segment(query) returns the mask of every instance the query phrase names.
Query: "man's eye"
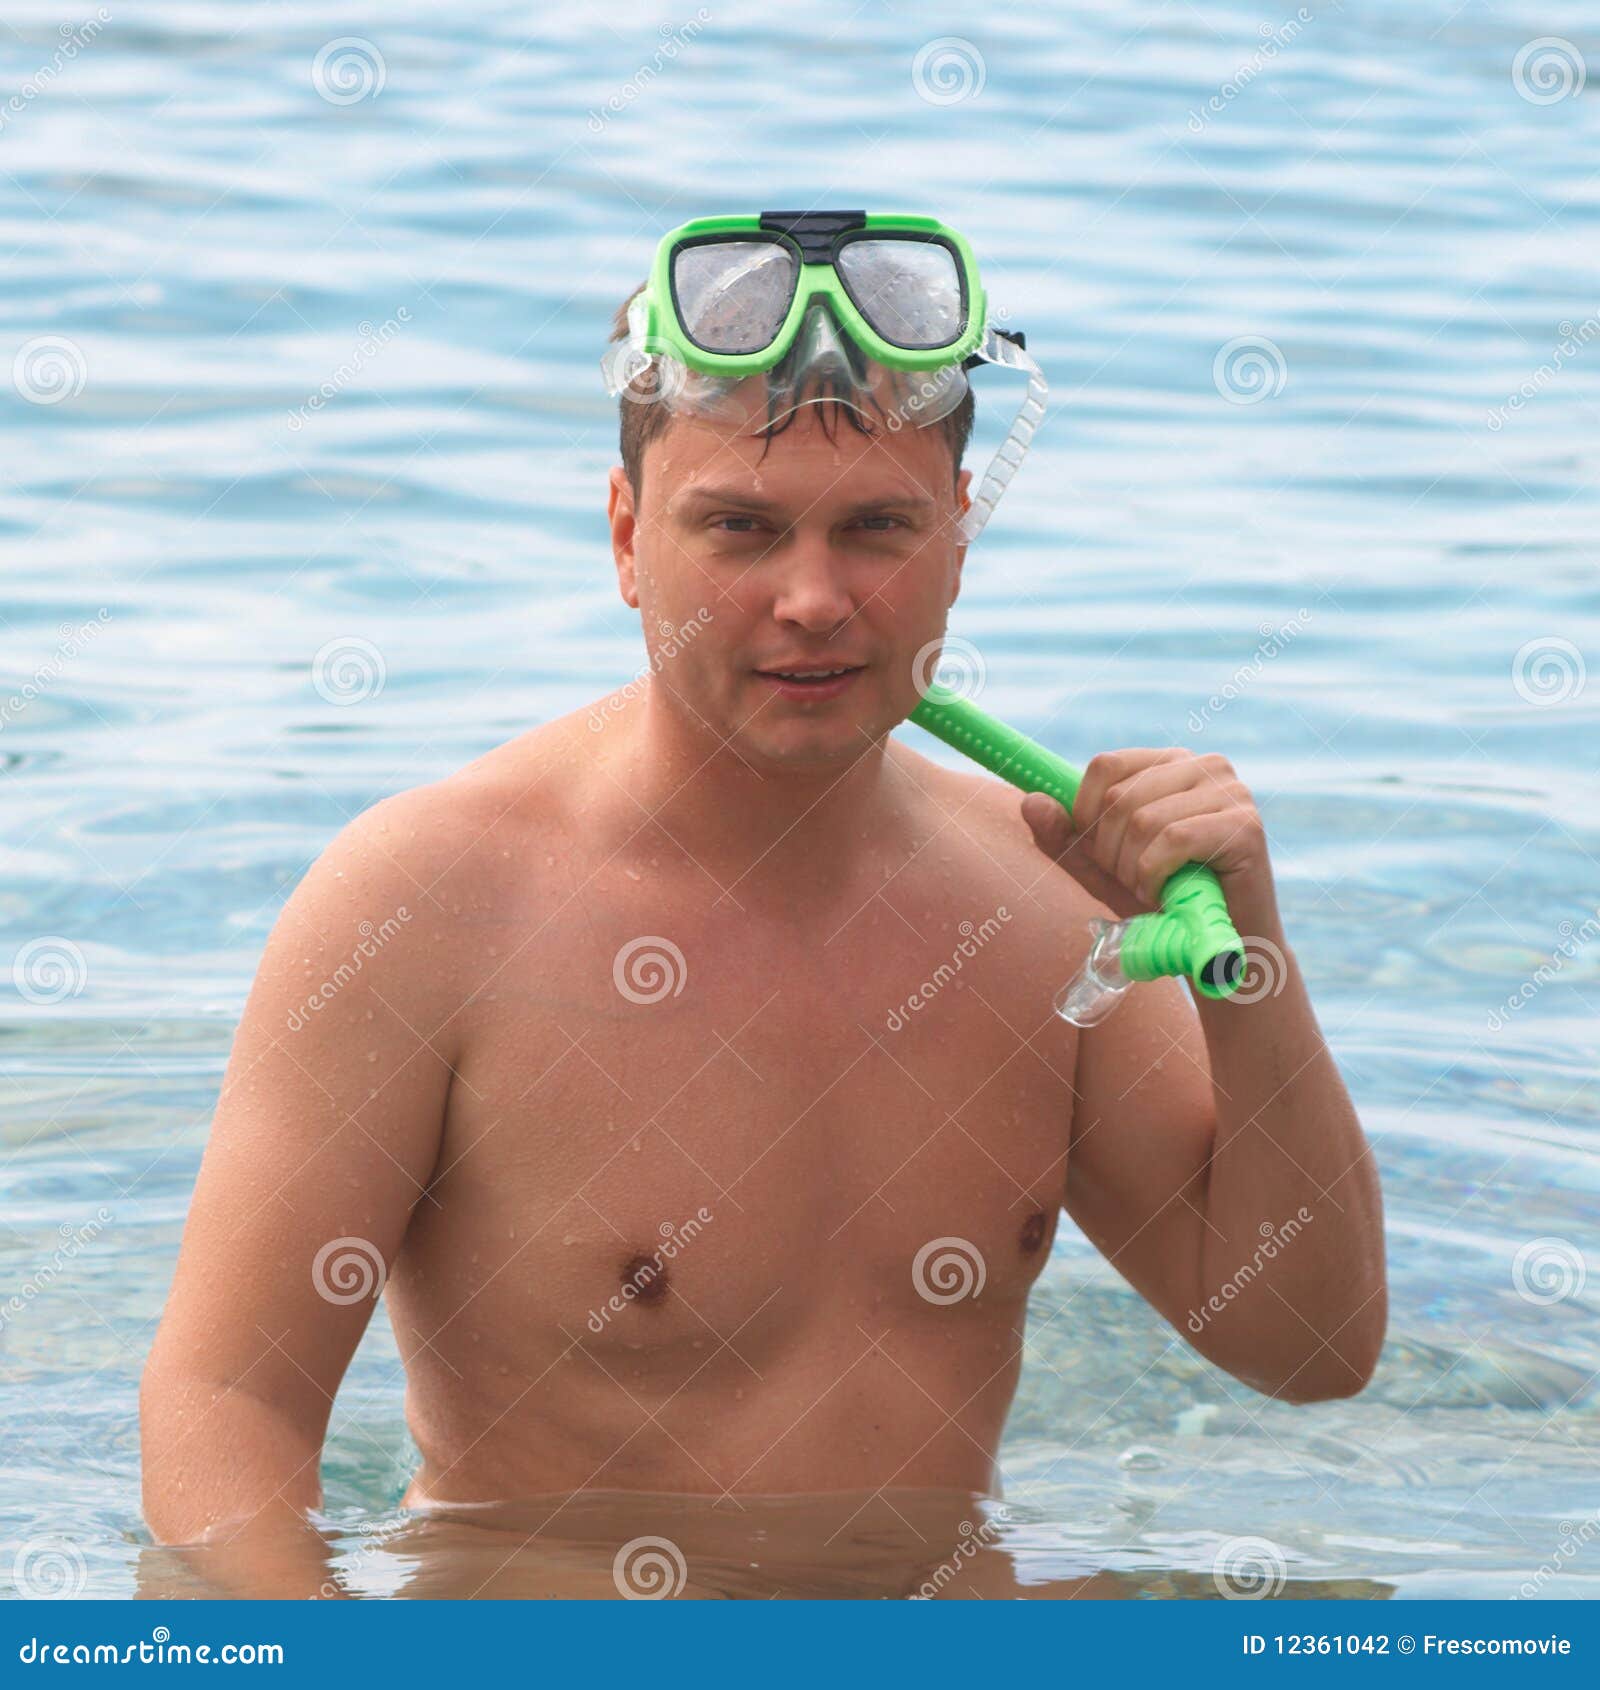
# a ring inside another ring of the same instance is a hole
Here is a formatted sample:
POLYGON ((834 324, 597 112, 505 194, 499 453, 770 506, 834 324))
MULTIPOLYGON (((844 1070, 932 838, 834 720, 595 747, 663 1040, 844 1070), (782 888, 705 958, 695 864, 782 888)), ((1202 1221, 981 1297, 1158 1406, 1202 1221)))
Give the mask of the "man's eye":
POLYGON ((732 534, 745 534, 754 533, 757 528, 756 519, 748 515, 728 515, 712 519, 711 526, 732 534))
POLYGON ((876 515, 862 518, 863 525, 868 527, 874 532, 888 532, 895 528, 906 526, 903 518, 891 515, 876 515))

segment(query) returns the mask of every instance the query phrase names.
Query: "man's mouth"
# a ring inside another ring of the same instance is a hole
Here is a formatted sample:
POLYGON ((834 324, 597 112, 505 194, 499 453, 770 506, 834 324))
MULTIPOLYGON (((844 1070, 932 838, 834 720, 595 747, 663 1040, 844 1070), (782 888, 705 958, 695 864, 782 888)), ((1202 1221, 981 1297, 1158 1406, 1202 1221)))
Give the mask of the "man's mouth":
POLYGON ((794 698, 823 698, 835 696, 847 689, 855 676, 862 672, 866 665, 798 665, 790 667, 756 670, 757 675, 774 686, 782 696, 794 698))

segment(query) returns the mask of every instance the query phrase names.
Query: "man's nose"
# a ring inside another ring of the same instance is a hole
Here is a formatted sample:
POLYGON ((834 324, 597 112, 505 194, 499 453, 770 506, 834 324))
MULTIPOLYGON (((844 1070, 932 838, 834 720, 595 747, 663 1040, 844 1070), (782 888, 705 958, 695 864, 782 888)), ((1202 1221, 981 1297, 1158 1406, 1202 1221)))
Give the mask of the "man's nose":
POLYGON ((823 535, 798 537, 782 564, 774 611, 775 618, 818 632, 831 631, 850 617, 857 607, 849 583, 847 562, 823 535))

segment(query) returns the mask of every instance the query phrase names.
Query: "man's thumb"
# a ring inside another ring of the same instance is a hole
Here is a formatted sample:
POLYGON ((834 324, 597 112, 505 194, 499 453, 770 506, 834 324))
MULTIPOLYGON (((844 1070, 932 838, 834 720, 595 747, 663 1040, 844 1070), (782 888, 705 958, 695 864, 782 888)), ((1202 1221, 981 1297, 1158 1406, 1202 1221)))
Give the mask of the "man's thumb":
POLYGON ((1069 815, 1062 805, 1047 794, 1036 792, 1024 795, 1021 806, 1023 816, 1030 828, 1039 847, 1052 857, 1056 857, 1068 848, 1075 836, 1069 815))

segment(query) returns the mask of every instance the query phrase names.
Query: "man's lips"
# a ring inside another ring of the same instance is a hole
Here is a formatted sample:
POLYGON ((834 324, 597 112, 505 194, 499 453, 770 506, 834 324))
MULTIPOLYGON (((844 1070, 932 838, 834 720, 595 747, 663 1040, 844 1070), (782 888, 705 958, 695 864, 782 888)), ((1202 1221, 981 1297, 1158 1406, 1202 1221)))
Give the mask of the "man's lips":
POLYGON ((792 664, 771 668, 756 669, 755 674, 774 689, 779 696, 792 699, 819 700, 835 697, 849 688, 866 665, 814 665, 792 664))

